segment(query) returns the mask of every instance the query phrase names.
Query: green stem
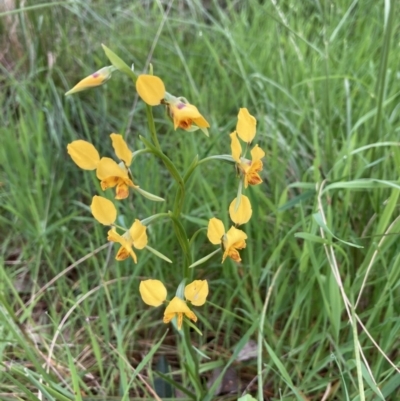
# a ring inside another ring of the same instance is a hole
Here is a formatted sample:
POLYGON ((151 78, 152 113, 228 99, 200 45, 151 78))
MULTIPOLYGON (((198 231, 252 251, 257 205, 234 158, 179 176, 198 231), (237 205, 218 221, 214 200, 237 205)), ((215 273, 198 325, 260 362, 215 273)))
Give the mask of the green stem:
POLYGON ((192 345, 190 338, 190 333, 188 325, 184 324, 183 327, 183 331, 182 335, 183 339, 183 345, 186 351, 185 353, 187 357, 187 364, 190 370, 189 375, 188 375, 191 379, 191 381, 195 389, 196 394, 198 399, 202 399, 203 394, 203 390, 202 385, 200 379, 198 358, 196 353, 192 345))
POLYGON ((150 151, 161 159, 173 178, 177 182, 178 186, 172 213, 169 214, 174 224, 174 230, 185 256, 184 277, 188 279, 191 273, 188 267, 191 263, 191 258, 188 237, 184 228, 179 219, 183 206, 185 195, 185 182, 173 163, 163 152, 157 137, 152 109, 150 106, 146 105, 146 112, 150 134, 153 143, 151 143, 142 137, 140 138, 150 151))

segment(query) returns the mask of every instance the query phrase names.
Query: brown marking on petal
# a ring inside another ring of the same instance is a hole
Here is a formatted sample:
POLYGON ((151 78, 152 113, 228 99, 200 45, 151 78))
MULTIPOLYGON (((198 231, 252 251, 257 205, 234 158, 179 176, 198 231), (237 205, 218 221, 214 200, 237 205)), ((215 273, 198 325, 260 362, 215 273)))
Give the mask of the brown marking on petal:
POLYGON ((94 78, 96 78, 100 76, 100 74, 96 72, 97 73, 93 73, 92 76, 94 78))
POLYGON ((192 120, 188 119, 189 120, 183 120, 179 122, 179 127, 185 130, 191 127, 192 123, 192 120))
POLYGON ((231 248, 228 253, 228 256, 233 260, 237 262, 240 262, 241 260, 239 252, 236 249, 232 248, 231 248))
POLYGON ((262 183, 263 181, 260 176, 256 173, 255 172, 247 175, 247 180, 249 185, 257 185, 262 183))
POLYGON ((186 105, 186 104, 181 102, 179 103, 178 103, 176 107, 177 107, 177 109, 181 110, 182 109, 187 106, 186 105))
POLYGON ((124 260, 128 258, 130 254, 128 250, 122 246, 121 246, 116 256, 116 260, 120 261, 124 260))

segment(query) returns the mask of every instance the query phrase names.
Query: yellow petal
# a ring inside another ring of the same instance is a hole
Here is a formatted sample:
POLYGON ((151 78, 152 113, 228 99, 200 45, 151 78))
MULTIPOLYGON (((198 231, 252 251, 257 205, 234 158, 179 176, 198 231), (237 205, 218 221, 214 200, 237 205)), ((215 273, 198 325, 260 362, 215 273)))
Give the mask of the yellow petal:
POLYGON ((247 239, 247 236, 245 232, 232 226, 228 231, 226 234, 226 247, 229 248, 233 246, 234 248, 241 249, 245 248, 246 246, 245 240, 247 239))
MULTIPOLYGON (((126 199, 129 195, 129 190, 128 186, 124 180, 124 179, 119 178, 118 181, 116 188, 116 194, 115 199, 119 200, 126 199)), ((108 181, 106 180, 101 182, 105 184, 108 181)))
POLYGON ((197 321, 196 315, 190 309, 187 305, 185 301, 175 296, 170 302, 165 310, 164 315, 163 321, 166 323, 170 322, 174 316, 178 317, 177 325, 179 330, 181 329, 183 317, 183 313, 187 317, 195 322, 197 321))
POLYGON ((234 132, 230 134, 231 140, 231 146, 232 156, 234 160, 238 163, 240 163, 240 157, 242 152, 242 148, 239 139, 238 139, 236 131, 234 131, 234 132))
POLYGON ((106 157, 102 157, 104 158, 101 158, 98 164, 96 173, 97 177, 101 180, 105 180, 109 177, 113 177, 128 178, 128 173, 126 169, 127 168, 121 168, 113 159, 106 157))
POLYGON ((124 260, 130 255, 136 264, 137 262, 137 257, 135 253, 132 248, 132 242, 129 236, 129 232, 128 232, 121 236, 117 232, 115 228, 111 228, 113 229, 109 230, 107 240, 114 242, 119 243, 121 246, 116 255, 116 260, 124 260))
POLYGON ((113 203, 109 200, 103 197, 97 195, 93 197, 91 205, 91 211, 95 219, 104 225, 110 225, 114 223, 116 219, 117 215, 117 211, 113 203))
POLYGON ((239 205, 236 211, 236 202, 237 198, 234 199, 231 203, 229 207, 229 212, 231 220, 236 224, 239 225, 247 223, 250 219, 252 214, 252 210, 251 205, 249 198, 244 195, 241 195, 239 205))
POLYGON ((246 243, 247 235, 242 231, 232 226, 228 231, 224 237, 224 252, 222 262, 228 257, 232 259, 237 262, 241 262, 241 258, 238 249, 242 249, 246 247, 246 243))
POLYGON ((129 230, 130 236, 134 246, 137 249, 143 249, 147 244, 148 240, 146 231, 147 227, 143 225, 137 218, 129 230))
POLYGON ((194 124, 200 128, 209 128, 210 126, 207 120, 201 115, 199 115, 201 116, 193 119, 194 124))
POLYGON ((255 145, 251 151, 252 161, 253 163, 260 160, 265 156, 265 152, 257 145, 255 145))
POLYGON ((151 75, 140 75, 136 82, 136 89, 139 95, 144 102, 151 106, 155 106, 160 104, 162 99, 164 99, 165 95, 165 87, 163 81, 159 77, 151 75))
POLYGON ((244 183, 246 189, 248 185, 257 185, 262 183, 262 180, 258 173, 258 172, 262 170, 263 165, 260 159, 255 161, 252 161, 250 168, 246 171, 244 183))
POLYGON ((188 103, 185 103, 178 98, 173 98, 170 102, 168 106, 168 111, 174 122, 174 129, 176 130, 178 127, 185 130, 193 130, 193 123, 199 128, 208 128, 209 124, 205 118, 201 115, 196 106, 188 103))
POLYGON ((117 261, 121 261, 126 259, 130 256, 132 257, 135 263, 137 263, 137 259, 136 255, 130 246, 128 247, 121 246, 119 249, 115 258, 117 261))
POLYGON ((225 231, 222 221, 216 218, 212 218, 209 222, 208 227, 207 236, 211 243, 215 245, 221 244, 222 236, 224 235, 225 231))
POLYGON ((130 166, 132 159, 132 152, 128 147, 125 141, 122 136, 122 135, 114 133, 110 135, 112 141, 112 145, 117 156, 120 160, 124 161, 125 165, 128 167, 130 166))
POLYGON ((167 295, 167 291, 164 285, 161 281, 157 280, 153 280, 149 279, 150 280, 141 281, 139 288, 139 291, 143 301, 145 303, 148 305, 157 307, 163 303, 166 299, 167 295))
POLYGON ((65 93, 66 96, 77 92, 85 90, 92 87, 98 86, 103 84, 110 78, 112 73, 116 69, 112 66, 107 66, 109 67, 104 67, 96 72, 83 79, 75 85, 72 89, 65 93))
POLYGON ((204 304, 208 295, 209 290, 208 286, 208 282, 205 280, 196 280, 191 283, 185 287, 184 295, 186 299, 196 306, 200 306, 204 304))
POLYGON ((238 116, 238 122, 236 128, 237 133, 242 140, 248 143, 252 141, 255 135, 256 131, 256 119, 248 112, 247 108, 240 108, 238 116))
POLYGON ((95 147, 90 143, 86 141, 82 140, 77 140, 67 145, 67 150, 73 161, 81 168, 87 170, 92 170, 96 169, 99 162, 100 158, 99 154, 95 147))

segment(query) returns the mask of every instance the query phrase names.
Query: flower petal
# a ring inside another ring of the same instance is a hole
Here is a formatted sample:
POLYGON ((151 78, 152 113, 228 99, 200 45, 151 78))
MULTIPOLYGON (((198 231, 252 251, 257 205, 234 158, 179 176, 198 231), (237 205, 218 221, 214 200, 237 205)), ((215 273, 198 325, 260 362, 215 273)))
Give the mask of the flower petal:
POLYGON ((121 168, 113 159, 106 157, 102 157, 99 162, 97 168, 96 174, 99 180, 104 180, 109 177, 113 177, 128 178, 128 173, 126 168, 121 168))
POLYGON ((78 82, 72 89, 65 93, 66 96, 77 92, 85 90, 92 87, 98 86, 104 84, 107 80, 111 78, 111 74, 116 68, 112 66, 108 66, 102 68, 99 70, 78 82))
POLYGON ((160 104, 162 99, 164 99, 165 95, 165 87, 163 81, 159 77, 151 75, 140 75, 136 82, 136 89, 139 95, 143 101, 147 104, 151 106, 155 106, 160 104))
MULTIPOLYGON (((130 255, 136 264, 137 262, 137 257, 135 253, 132 248, 132 242, 130 239, 126 238, 126 234, 122 236, 118 234, 115 228, 112 228, 112 229, 108 231, 108 238, 107 236, 108 241, 119 243, 121 246, 117 253, 116 258, 116 260, 121 261, 119 260, 124 260, 130 255)), ((129 232, 128 235, 129 237, 129 232)))
POLYGON ((112 145, 117 156, 120 160, 124 161, 125 165, 125 166, 129 167, 131 163, 132 159, 132 152, 128 147, 125 141, 122 136, 123 135, 112 133, 110 136, 112 141, 112 145))
POLYGON ((180 128, 188 131, 192 131, 201 128, 208 128, 209 124, 205 118, 201 115, 196 106, 184 102, 178 98, 172 97, 169 99, 168 110, 169 114, 174 122, 174 129, 180 128))
POLYGON ((207 235, 208 238, 212 244, 217 245, 221 244, 222 236, 224 235, 225 231, 224 226, 222 221, 216 218, 213 218, 209 220, 207 235))
POLYGON ((166 308, 164 314, 164 320, 163 318, 164 323, 169 323, 176 315, 178 318, 178 323, 177 321, 178 330, 180 330, 182 325, 183 315, 184 314, 190 319, 196 322, 197 318, 193 311, 190 310, 185 301, 175 296, 170 302, 166 308))
POLYGON ((242 231, 232 226, 228 231, 224 237, 224 252, 222 261, 223 263, 227 256, 236 262, 240 262, 241 260, 240 253, 239 255, 238 249, 242 249, 246 247, 246 243, 247 235, 242 231))
POLYGON ((194 124, 198 126, 200 128, 209 128, 210 126, 207 120, 201 115, 199 116, 201 117, 195 118, 193 120, 194 124))
POLYGON ((139 291, 143 301, 145 304, 156 307, 162 304, 166 299, 167 295, 167 291, 164 285, 161 281, 149 279, 141 282, 139 286, 139 291))
POLYGON ((259 144, 255 145, 251 151, 252 161, 253 163, 260 160, 265 156, 265 152, 257 145, 259 144))
POLYGON ((126 259, 130 256, 132 257, 135 263, 137 263, 137 259, 136 255, 132 249, 131 247, 127 247, 127 248, 121 245, 121 246, 118 251, 115 258, 117 261, 121 261, 126 259))
POLYGON ((228 231, 226 234, 226 247, 228 248, 233 246, 234 247, 238 249, 242 249, 246 247, 246 245, 245 241, 247 237, 246 233, 241 230, 236 228, 232 226, 228 231))
POLYGON ((244 195, 241 195, 239 205, 236 211, 236 203, 237 197, 232 201, 229 207, 229 212, 231 220, 236 224, 239 225, 247 223, 250 219, 252 214, 252 210, 250 201, 248 197, 244 195))
POLYGON ((117 215, 117 211, 113 203, 109 200, 103 197, 97 195, 93 197, 92 202, 90 207, 93 215, 95 219, 104 225, 110 225, 114 223, 116 219, 117 215))
MULTIPOLYGON (((126 199, 129 195, 129 189, 124 179, 119 178, 117 183, 116 190, 116 194, 115 199, 119 200, 126 199)), ((107 180, 103 181, 102 180, 102 184, 106 185, 107 181, 107 180)))
POLYGON ((238 116, 238 122, 236 128, 237 133, 242 140, 248 143, 252 141, 256 133, 256 119, 248 112, 247 108, 240 108, 238 116))
POLYGON ((140 222, 137 218, 129 230, 129 232, 133 245, 136 249, 142 249, 147 245, 148 241, 146 230, 148 228, 140 222))
POLYGON ((82 140, 77 140, 67 145, 67 150, 73 161, 81 168, 87 170, 92 170, 96 169, 99 162, 100 158, 99 154, 95 147, 90 143, 86 141, 82 140))
POLYGON ((240 163, 240 157, 242 152, 242 148, 239 140, 237 136, 237 132, 235 130, 234 132, 230 134, 231 140, 231 146, 232 156, 234 160, 238 163, 240 163))
POLYGON ((208 282, 205 280, 196 280, 191 283, 185 287, 184 295, 186 299, 196 306, 200 306, 204 304, 209 293, 208 282))

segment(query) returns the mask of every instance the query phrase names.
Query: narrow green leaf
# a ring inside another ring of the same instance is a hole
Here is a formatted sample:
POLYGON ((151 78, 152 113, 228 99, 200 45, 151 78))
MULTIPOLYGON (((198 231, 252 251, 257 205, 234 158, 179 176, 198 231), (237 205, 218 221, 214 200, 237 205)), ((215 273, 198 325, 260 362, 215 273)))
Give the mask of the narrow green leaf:
POLYGON ((339 241, 347 245, 358 248, 362 248, 364 247, 353 243, 348 242, 341 239, 334 235, 333 233, 326 225, 323 221, 320 211, 312 215, 317 224, 327 233, 339 241))
POLYGON ((112 64, 119 70, 127 75, 132 79, 134 83, 136 83, 137 77, 137 76, 127 64, 118 56, 111 50, 106 46, 102 44, 103 49, 106 55, 112 64))
POLYGON ((308 241, 315 242, 323 244, 327 244, 331 243, 327 240, 319 236, 312 234, 304 232, 298 232, 300 233, 296 233, 293 235, 297 238, 301 238, 308 241))
POLYGON ((159 202, 163 202, 166 200, 162 198, 148 192, 144 190, 139 187, 135 187, 134 190, 136 191, 146 198, 153 201, 159 202))
POLYGON ((211 253, 195 262, 189 266, 189 268, 193 268, 205 262, 215 255, 217 253, 221 251, 221 248, 219 248, 217 249, 211 253))
POLYGON ((168 262, 169 263, 173 263, 172 261, 160 252, 151 247, 147 245, 146 248, 149 251, 158 257, 168 262))

